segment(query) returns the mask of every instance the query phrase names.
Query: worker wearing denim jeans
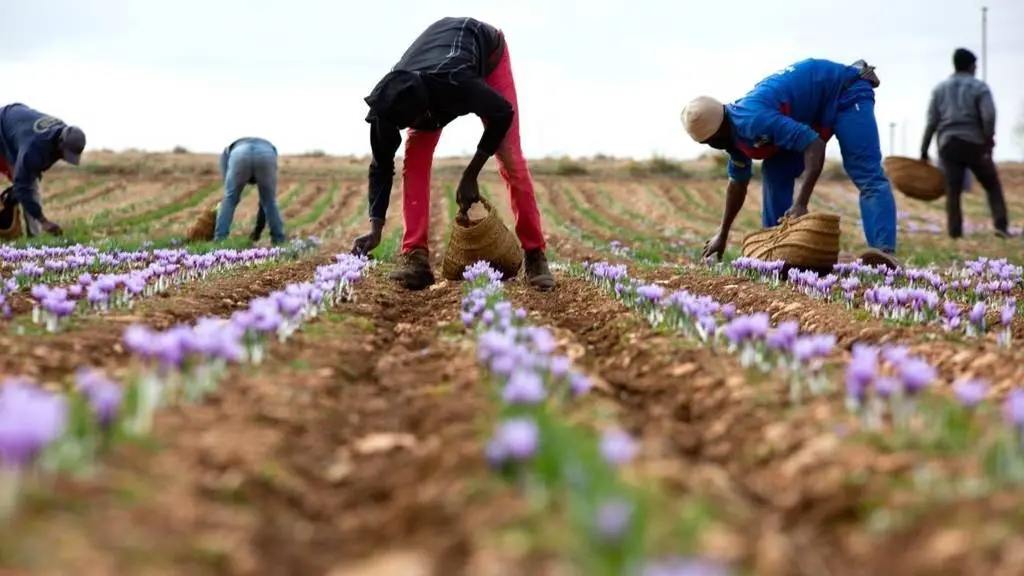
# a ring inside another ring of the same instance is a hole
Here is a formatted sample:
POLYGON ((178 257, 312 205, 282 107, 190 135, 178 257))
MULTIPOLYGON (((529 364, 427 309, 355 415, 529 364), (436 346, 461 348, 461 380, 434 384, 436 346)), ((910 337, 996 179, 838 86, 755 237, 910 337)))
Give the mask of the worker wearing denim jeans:
POLYGON ((880 84, 874 69, 862 60, 847 65, 822 59, 806 59, 786 67, 762 80, 745 96, 727 105, 707 96, 697 97, 685 107, 681 119, 692 140, 728 153, 726 205, 719 231, 704 245, 703 257, 722 257, 732 225, 743 204, 752 175, 752 159, 762 159, 762 227, 767 228, 777 225, 783 216, 796 218, 808 212, 808 203, 823 166, 826 143, 834 134, 839 142, 845 171, 858 189, 861 216, 865 238, 870 249, 861 256, 865 264, 896 268, 897 214, 891 186, 882 168, 880 143, 874 111, 874 89, 880 84), (797 192, 795 182, 802 174, 801 184, 797 192))
POLYGON ((259 209, 257 229, 261 231, 264 217, 270 228, 272 244, 282 244, 285 240, 284 224, 276 202, 276 193, 278 177, 277 150, 269 141, 261 138, 245 137, 235 141, 224 150, 220 158, 220 168, 225 181, 225 195, 218 212, 214 237, 215 242, 223 240, 228 236, 236 207, 239 203, 242 191, 247 184, 256 184, 259 195, 259 209))

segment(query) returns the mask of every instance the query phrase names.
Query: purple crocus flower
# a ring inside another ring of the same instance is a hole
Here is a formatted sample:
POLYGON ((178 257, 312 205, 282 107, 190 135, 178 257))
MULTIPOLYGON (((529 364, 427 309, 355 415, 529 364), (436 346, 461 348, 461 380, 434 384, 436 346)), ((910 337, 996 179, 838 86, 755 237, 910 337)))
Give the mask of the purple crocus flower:
POLYGON ((986 397, 988 386, 986 382, 978 380, 962 380, 953 384, 953 390, 957 398, 962 405, 969 408, 973 408, 982 402, 986 397))
POLYGON ((495 435, 495 439, 507 457, 517 461, 523 461, 531 457, 539 447, 539 428, 534 420, 527 418, 513 418, 505 421, 500 424, 495 435))
POLYGON ((538 404, 544 400, 546 393, 543 380, 540 375, 531 370, 516 370, 509 379, 502 392, 502 400, 509 404, 538 404))
POLYGON ((501 376, 510 376, 521 363, 518 355, 514 352, 510 352, 497 355, 492 357, 489 366, 490 371, 501 376))
POLYGON ((0 464, 20 468, 28 465, 47 445, 56 440, 64 433, 67 423, 67 405, 64 397, 35 387, 27 383, 9 380, 0 384, 0 464))
POLYGON ((914 396, 933 382, 937 376, 937 372, 935 368, 926 361, 916 358, 909 358, 900 363, 897 370, 906 392, 910 396, 914 396))
POLYGON ((899 391, 900 387, 900 381, 895 378, 884 376, 879 378, 875 382, 874 389, 876 394, 880 398, 886 399, 891 397, 899 391))
POLYGON ((123 397, 123 389, 99 371, 86 369, 78 371, 76 375, 76 384, 81 393, 86 397, 101 427, 108 428, 114 421, 120 408, 123 397))
POLYGON ((985 318, 987 311, 987 305, 983 302, 977 302, 969 312, 968 317, 969 322, 978 328, 983 330, 985 325, 985 318))
POLYGON ((1015 302, 1011 301, 1003 305, 1000 311, 1000 323, 1004 326, 1008 326, 1012 323, 1016 310, 1015 302))
POLYGON ((629 529, 633 515, 633 507, 629 502, 619 499, 612 499, 599 504, 595 516, 595 531, 599 539, 607 541, 618 541, 629 529))
POLYGON ((775 350, 786 350, 792 347, 799 333, 799 323, 794 320, 787 320, 778 324, 767 336, 766 343, 769 348, 775 350))
POLYGON ((1007 394, 1004 406, 1004 417, 1009 424, 1018 429, 1024 431, 1024 389, 1015 389, 1007 394))
POLYGON ((506 463, 509 458, 508 449, 496 438, 489 441, 485 446, 484 452, 485 458, 490 465, 494 468, 500 468, 506 463))
POLYGON ((848 396, 854 400, 861 401, 865 398, 867 390, 878 375, 878 350, 873 347, 861 344, 855 344, 852 349, 852 355, 846 371, 846 388, 848 396))
POLYGON ((569 379, 569 386, 573 396, 578 397, 588 392, 592 386, 590 379, 585 375, 579 372, 571 372, 569 379))
POLYGON ((612 429, 604 432, 601 437, 600 442, 600 451, 604 459, 615 465, 622 465, 627 463, 633 459, 637 453, 639 449, 636 442, 630 435, 619 429, 612 429))
POLYGON ((125 329, 123 337, 124 342, 128 350, 133 353, 144 358, 150 358, 156 355, 158 350, 155 345, 156 337, 156 332, 144 325, 138 324, 132 324, 125 329))
POLYGON ((887 345, 882 350, 882 357, 891 364, 900 364, 909 354, 909 350, 907 347, 899 345, 887 345))
POLYGON ((569 357, 560 355, 551 357, 549 361, 548 368, 551 375, 556 378, 562 378, 568 375, 572 367, 572 363, 569 357))

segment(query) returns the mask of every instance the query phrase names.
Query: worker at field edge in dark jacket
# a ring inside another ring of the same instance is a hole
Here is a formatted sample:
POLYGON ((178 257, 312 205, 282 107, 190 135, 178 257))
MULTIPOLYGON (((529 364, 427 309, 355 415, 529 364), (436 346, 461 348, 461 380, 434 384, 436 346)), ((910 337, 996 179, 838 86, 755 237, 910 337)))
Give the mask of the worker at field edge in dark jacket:
POLYGON ((43 173, 61 159, 75 166, 79 165, 86 143, 85 134, 79 127, 68 125, 58 118, 45 114, 20 103, 13 103, 0 108, 0 171, 14 184, 13 199, 23 205, 29 236, 35 236, 40 226, 50 234, 59 235, 63 232, 59 225, 47 219, 42 210, 39 183, 43 173))
POLYGON ((847 65, 823 59, 804 59, 761 80, 746 96, 726 105, 708 96, 701 96, 688 103, 681 114, 684 127, 693 140, 728 153, 728 181, 726 204, 720 228, 704 247, 703 257, 722 256, 732 224, 742 206, 752 174, 752 159, 762 159, 762 227, 774 227, 783 216, 798 217, 807 213, 809 201, 824 164, 826 143, 834 133, 839 141, 845 171, 858 189, 861 217, 866 241, 871 249, 861 257, 866 264, 883 265, 894 268, 899 265, 894 256, 897 238, 896 207, 890 183, 883 170, 877 124, 874 113, 874 89, 880 84, 873 68, 862 61, 847 65), (802 176, 800 189, 794 198, 795 180, 802 176))
POLYGON ((975 77, 977 57, 967 49, 957 48, 953 55, 954 74, 937 85, 932 92, 927 115, 927 122, 921 146, 921 160, 929 162, 928 152, 932 139, 937 135, 938 150, 947 185, 946 205, 947 213, 947 230, 950 237, 957 239, 963 236, 961 196, 966 186, 968 170, 972 172, 985 191, 992 216, 996 237, 1011 238, 1007 209, 997 167, 992 157, 995 144, 996 111, 993 97, 987 83, 975 77))
POLYGON ((555 283, 544 254, 545 244, 532 181, 520 144, 517 98, 507 44, 501 30, 475 19, 447 17, 432 24, 411 44, 399 61, 364 100, 371 108, 365 120, 370 124, 370 139, 373 157, 369 170, 369 211, 371 232, 356 239, 352 252, 366 254, 380 243, 394 175, 394 156, 401 142, 400 128, 408 128, 403 171, 403 200, 404 234, 401 247, 403 262, 390 276, 408 289, 421 290, 435 282, 428 258, 429 195, 433 154, 443 128, 457 117, 472 113, 482 118, 485 128, 474 156, 461 177, 456 196, 462 214, 479 198, 478 175, 489 157, 495 155, 500 173, 508 189, 516 222, 515 231, 525 254, 525 275, 531 285, 540 290, 552 289, 555 283))

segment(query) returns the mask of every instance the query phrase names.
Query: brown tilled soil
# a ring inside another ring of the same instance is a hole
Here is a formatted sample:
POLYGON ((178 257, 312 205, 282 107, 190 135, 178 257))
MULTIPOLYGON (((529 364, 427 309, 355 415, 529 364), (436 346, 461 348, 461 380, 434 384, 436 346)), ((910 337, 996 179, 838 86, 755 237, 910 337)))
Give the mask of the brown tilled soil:
MULTIPOLYGON (((868 511, 881 508, 896 514, 920 514, 921 498, 891 490, 894 481, 928 458, 922 453, 879 450, 861 442, 844 441, 841 395, 818 398, 795 409, 787 403, 787 384, 781 377, 742 371, 732 356, 655 332, 591 285, 571 278, 561 278, 559 290, 549 296, 518 289, 513 300, 529 309, 538 322, 549 324, 581 346, 580 360, 602 380, 598 392, 615 401, 624 425, 645 440, 644 456, 636 471, 649 479, 658 478, 669 492, 682 496, 698 494, 711 498, 722 512, 722 526, 708 534, 705 543, 710 553, 752 566, 756 574, 930 574, 1015 573, 1017 538, 1008 537, 1022 522, 1014 507, 1024 503, 1024 493, 1006 493, 947 505, 923 499, 932 516, 919 519, 908 527, 874 535, 868 531, 868 511), (870 479, 862 484, 848 481, 860 474, 870 479)), ((806 330, 816 330, 806 319, 824 320, 832 316, 820 308, 802 313, 806 330)), ((715 294, 705 284, 678 282, 696 293, 715 294)), ((754 287, 745 287, 752 305, 754 287)), ((870 329, 863 334, 872 342, 870 329)))
MULTIPOLYGON (((60 481, 54 488, 36 486, 19 520, 0 535, 0 562, 38 575, 95 574, 497 575, 553 573, 539 543, 510 536, 510 528, 528 514, 523 503, 484 470, 480 447, 491 417, 471 345, 457 322, 460 286, 447 283, 410 295, 387 281, 385 264, 357 286, 357 300, 311 322, 287 343, 274 346, 263 366, 235 368, 216 393, 200 404, 168 408, 159 414, 152 441, 118 446, 93 478, 60 481)), ((697 498, 712 502, 718 518, 701 543, 707 553, 749 566, 755 575, 1024 574, 1019 491, 943 504, 905 484, 911 470, 925 463, 959 466, 961 457, 944 460, 919 451, 874 445, 847 437, 842 402, 837 391, 792 408, 783 377, 743 371, 733 356, 649 328, 644 321, 589 283, 560 274, 555 292, 539 294, 514 281, 506 286, 514 302, 528 309, 532 322, 552 327, 561 346, 595 378, 594 403, 606 408, 644 442, 641 459, 629 472, 678 499, 697 498), (911 522, 874 531, 873 522, 881 510, 911 522)), ((268 269, 243 271, 139 303, 132 312, 83 319, 61 334, 0 335, 0 377, 25 373, 52 385, 66 384, 80 364, 99 365, 124 378, 134 368, 120 344, 123 327, 138 321, 160 328, 206 315, 226 315, 286 283, 309 279, 316 265, 327 262, 363 231, 364 219, 313 258, 268 269)), ((797 318, 804 330, 836 333, 842 350, 856 341, 905 343, 937 364, 945 384, 965 375, 991 378, 996 396, 1020 382, 1018 352, 997 350, 992 343, 951 342, 930 328, 895 327, 795 293, 736 278, 712 277, 700 271, 634 269, 635 275, 735 304, 741 312, 768 311, 774 320, 797 318)), ((540 193, 568 223, 610 240, 615 234, 581 216, 558 189, 572 182, 537 182, 540 193)), ((431 202, 431 258, 438 266, 447 234, 447 199, 437 182, 431 202)), ((575 261, 609 257, 549 231, 550 242, 561 258, 575 261)), ((336 226, 359 207, 355 195, 343 195, 316 227, 336 226)), ((401 194, 393 194, 387 234, 401 226, 401 194)), ((308 190, 289 207, 289 215, 301 214, 318 196, 308 190)), ((588 188, 573 197, 594 205, 601 197, 588 188)), ((630 205, 627 194, 609 186, 618 201, 630 205)), ((675 206, 682 198, 667 189, 664 197, 675 206)), ((500 184, 487 183, 494 195, 505 193, 500 184)))

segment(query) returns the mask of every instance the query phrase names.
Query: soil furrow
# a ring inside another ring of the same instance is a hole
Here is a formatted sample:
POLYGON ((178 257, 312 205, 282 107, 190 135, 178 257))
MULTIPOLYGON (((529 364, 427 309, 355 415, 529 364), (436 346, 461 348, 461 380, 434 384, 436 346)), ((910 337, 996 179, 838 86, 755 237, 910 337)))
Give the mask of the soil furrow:
POLYGON ((1008 494, 950 504, 932 502, 930 506, 959 515, 919 519, 906 526, 892 526, 883 534, 872 534, 868 528, 868 513, 872 506, 900 510, 899 497, 891 494, 891 483, 908 473, 924 454, 878 452, 869 445, 843 440, 836 429, 843 412, 841 398, 819 397, 795 410, 787 407, 786 380, 779 375, 759 375, 739 369, 735 357, 655 332, 594 286, 574 278, 559 277, 559 291, 545 295, 519 289, 513 299, 536 313, 540 321, 573 334, 584 349, 579 361, 599 376, 598 390, 619 404, 619 420, 645 443, 637 474, 658 482, 677 497, 697 495, 713 499, 721 526, 705 544, 707 553, 742 563, 758 574, 831 575, 839 576, 883 573, 898 562, 901 574, 934 574, 941 565, 945 573, 990 573, 1013 565, 1007 557, 1013 543, 1009 540, 973 539, 947 551, 937 547, 957 528, 978 530, 986 523, 1007 530, 1017 522, 1008 494), (856 473, 872 480, 864 483, 848 482, 856 473))
POLYGON ((339 188, 331 202, 321 213, 315 221, 307 223, 296 229, 296 234, 300 236, 315 235, 326 238, 336 236, 341 230, 337 228, 361 201, 361 187, 350 182, 340 181, 335 184, 339 188))
MULTIPOLYGON (((86 559, 110 573, 350 574, 402 554, 401 574, 478 575, 472 564, 487 545, 486 534, 516 515, 519 503, 503 488, 483 482, 489 474, 481 457, 481 419, 490 410, 479 383, 474 352, 458 341, 439 340, 438 325, 457 319, 459 293, 456 287, 412 293, 399 290, 377 273, 359 283, 357 301, 310 323, 288 343, 274 346, 263 368, 236 368, 216 392, 200 404, 168 408, 156 418, 154 444, 161 446, 154 455, 128 446, 119 450, 102 475, 106 487, 93 486, 93 497, 76 516, 59 513, 47 520, 63 525, 61 554, 50 558, 30 555, 38 574, 58 574, 86 559), (137 492, 135 505, 104 509, 101 503, 132 487, 137 492)), ((46 533, 26 532, 46 542, 46 533)))

